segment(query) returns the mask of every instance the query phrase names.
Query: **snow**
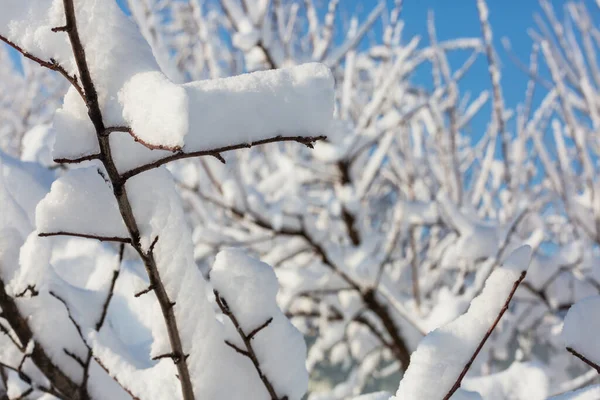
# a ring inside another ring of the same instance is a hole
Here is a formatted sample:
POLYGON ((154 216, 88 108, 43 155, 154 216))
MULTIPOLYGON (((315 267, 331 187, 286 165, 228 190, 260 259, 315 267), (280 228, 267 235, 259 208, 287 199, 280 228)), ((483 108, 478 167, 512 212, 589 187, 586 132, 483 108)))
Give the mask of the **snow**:
POLYGON ((179 148, 183 147, 185 135, 189 132, 187 115, 191 112, 188 107, 188 100, 185 89, 180 85, 172 83, 161 73, 157 71, 150 71, 136 75, 126 82, 119 94, 120 101, 123 105, 123 116, 136 136, 148 144, 170 148, 179 148))
POLYGON ((190 104, 189 125, 191 134, 186 140, 184 150, 190 152, 211 149, 239 143, 250 143, 276 136, 317 136, 326 134, 333 115, 333 77, 328 68, 321 64, 313 63, 285 69, 258 72, 222 79, 194 82, 184 85, 188 94, 190 104))
MULTIPOLYGON (((301 399, 308 387, 308 373, 305 366, 306 348, 302 334, 293 326, 277 306, 276 297, 279 286, 275 274, 270 266, 247 256, 242 250, 224 250, 217 255, 215 263, 210 273, 211 282, 214 288, 227 303, 238 320, 244 333, 248 334, 271 318, 271 322, 252 339, 252 345, 256 353, 264 373, 270 380, 279 396, 287 396, 291 399, 301 399)), ((234 330, 232 325, 226 322, 228 339, 241 346, 238 333, 234 330)))
MULTIPOLYGON (((82 0, 74 2, 79 34, 84 45, 89 69, 97 91, 104 121, 107 126, 121 126, 125 124, 122 108, 118 96, 119 91, 131 78, 140 73, 159 70, 151 49, 133 22, 122 13, 116 2, 109 1, 82 0)), ((26 2, 15 0, 5 0, 0 18, 0 32, 28 51, 45 60, 54 59, 72 75, 76 70, 72 51, 67 35, 63 32, 51 33, 51 28, 64 25, 64 13, 62 0, 41 0, 26 2)), ((71 87, 55 123, 57 138, 54 150, 54 158, 72 158, 94 153, 98 148, 94 130, 87 116, 87 111, 79 94, 71 87)))
POLYGON ((316 136, 326 134, 333 115, 333 78, 328 68, 321 64, 313 63, 286 69, 263 71, 227 78, 194 82, 182 85, 173 84, 157 71, 137 75, 127 82, 119 96, 124 106, 124 116, 139 139, 153 146, 182 149, 187 153, 238 144, 247 144, 279 135, 290 136, 316 136))
POLYGON ((523 272, 527 269, 531 255, 531 249, 527 246, 523 246, 513 252, 506 260, 502 266, 495 269, 487 280, 483 292, 472 301, 467 313, 448 324, 431 332, 422 340, 417 349, 411 356, 411 362, 401 382, 395 398, 401 400, 407 399, 436 400, 443 398, 449 391, 470 358, 500 312, 511 291, 523 272), (435 385, 427 384, 436 381, 435 385))
POLYGON ((463 382, 462 387, 467 390, 479 393, 483 399, 488 400, 520 399, 535 400, 544 400, 548 397, 549 391, 549 379, 542 364, 530 362, 526 363, 515 362, 507 369, 501 372, 485 376, 469 378, 465 378, 463 382))
POLYGON ((18 231, 23 239, 28 235, 32 228, 35 217, 34 210, 37 203, 47 192, 53 179, 53 174, 38 164, 20 161, 0 151, 0 201, 2 212, 0 212, 0 230, 12 228, 18 231))
POLYGON ((600 385, 593 385, 578 390, 555 396, 554 396, 547 400, 597 400, 600 396, 600 385))
POLYGON ((106 237, 129 238, 128 232, 120 214, 116 200, 109 185, 105 181, 96 167, 71 170, 54 182, 49 193, 38 205, 36 209, 36 227, 39 233, 48 233, 65 232, 106 237))
POLYGON ((592 296, 575 303, 569 310, 565 318, 562 334, 566 346, 583 355, 591 361, 600 365, 600 340, 596 333, 600 326, 600 320, 594 317, 600 311, 600 296, 592 296))

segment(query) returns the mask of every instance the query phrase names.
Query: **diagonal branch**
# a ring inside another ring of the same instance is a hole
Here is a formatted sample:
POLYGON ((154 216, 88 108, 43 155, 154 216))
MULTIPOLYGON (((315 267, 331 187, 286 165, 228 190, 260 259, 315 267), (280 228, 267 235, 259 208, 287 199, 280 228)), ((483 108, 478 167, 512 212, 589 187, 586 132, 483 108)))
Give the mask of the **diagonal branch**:
POLYGON ((62 236, 68 236, 84 238, 95 239, 101 241, 109 241, 123 243, 131 243, 131 238, 114 237, 94 235, 90 234, 86 234, 70 232, 63 232, 61 231, 59 232, 40 233, 37 235, 41 237, 62 236))
POLYGON ((33 362, 52 384, 56 391, 60 392, 61 396, 71 399, 79 400, 78 385, 74 382, 57 366, 53 362, 39 343, 34 340, 32 332, 27 320, 21 313, 14 299, 9 296, 6 292, 4 283, 0 277, 0 306, 2 309, 2 316, 10 325, 18 339, 22 343, 26 344, 33 340, 34 346, 30 358, 33 362))
POLYGON ((51 70, 59 73, 69 81, 71 85, 75 88, 81 97, 85 99, 84 94, 82 88, 79 84, 76 75, 71 75, 59 64, 54 60, 46 61, 26 51, 18 45, 7 38, 1 35, 0 36, 0 40, 8 45, 24 56, 26 58, 35 62, 41 66, 51 70))
POLYGON ((600 365, 597 364, 590 360, 580 353, 576 351, 572 348, 571 347, 567 347, 567 351, 569 352, 594 369, 600 374, 600 365))
POLYGON ((512 299, 517 289, 526 276, 526 272, 524 270, 514 284, 512 289, 502 308, 494 321, 482 339, 469 360, 465 365, 454 384, 450 390, 442 400, 449 400, 456 391, 460 388, 462 380, 465 376, 477 356, 490 336, 507 310, 510 302, 512 299))

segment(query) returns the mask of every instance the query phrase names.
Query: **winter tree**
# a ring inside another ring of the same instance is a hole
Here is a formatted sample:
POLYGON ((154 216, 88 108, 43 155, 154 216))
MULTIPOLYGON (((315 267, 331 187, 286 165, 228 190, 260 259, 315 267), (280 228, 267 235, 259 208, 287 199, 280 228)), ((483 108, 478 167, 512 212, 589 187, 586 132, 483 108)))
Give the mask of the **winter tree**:
POLYGON ((69 0, 1 0, 0 39, 22 56, 20 69, 7 53, 2 53, 2 120, 0 251, 1 375, 8 398, 128 399, 203 398, 301 399, 318 376, 327 373, 331 388, 310 387, 309 399, 347 399, 375 389, 389 389, 359 399, 411 399, 598 398, 597 375, 600 363, 593 334, 599 282, 597 271, 600 203, 596 197, 598 66, 599 31, 584 3, 567 3, 562 22, 548 2, 541 1, 530 61, 521 65, 530 80, 522 105, 513 111, 505 105, 501 72, 485 1, 473 1, 480 17, 481 37, 437 40, 433 14, 428 18, 428 41, 403 36, 402 3, 376 4, 366 18, 344 20, 343 2, 331 0, 321 9, 311 1, 128 1, 129 19, 113 1, 69 0), (461 80, 481 58, 488 64, 489 89, 473 95, 461 92, 461 80), (482 137, 474 141, 469 133, 474 116, 490 109, 489 121, 482 137), (413 76, 424 71, 431 75, 431 89, 418 85, 413 76), (454 71, 448 59, 459 53, 463 64, 454 71), (347 26, 346 38, 336 40, 336 26, 347 26), (59 97, 69 84, 61 106, 59 97))

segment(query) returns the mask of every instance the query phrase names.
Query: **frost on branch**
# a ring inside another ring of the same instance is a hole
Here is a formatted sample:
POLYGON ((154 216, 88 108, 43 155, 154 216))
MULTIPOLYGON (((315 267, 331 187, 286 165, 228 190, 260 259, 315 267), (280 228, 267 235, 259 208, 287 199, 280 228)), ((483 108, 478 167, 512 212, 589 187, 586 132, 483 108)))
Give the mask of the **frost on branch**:
POLYGON ((449 399, 456 390, 460 388, 460 383, 477 354, 507 307, 518 285, 523 279, 531 257, 531 250, 527 245, 514 251, 489 277, 481 294, 472 301, 467 313, 448 324, 431 332, 420 343, 418 349, 411 355, 411 363, 402 380, 395 398, 399 400, 417 399, 428 400, 449 399))

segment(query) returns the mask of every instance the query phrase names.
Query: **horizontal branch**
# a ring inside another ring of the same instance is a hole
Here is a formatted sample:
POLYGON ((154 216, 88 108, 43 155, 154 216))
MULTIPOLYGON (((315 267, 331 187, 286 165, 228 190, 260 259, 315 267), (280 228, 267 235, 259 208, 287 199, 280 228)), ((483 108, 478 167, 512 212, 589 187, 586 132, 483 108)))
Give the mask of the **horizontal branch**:
POLYGON ((597 364, 593 362, 587 358, 570 347, 567 347, 567 351, 569 352, 594 369, 600 374, 600 365, 597 364))
POLYGON ((92 155, 88 155, 76 158, 71 159, 69 158, 59 158, 52 160, 56 163, 61 164, 69 164, 80 163, 86 161, 87 161, 93 160, 101 158, 99 154, 90 154, 92 155))
POLYGON ((197 151, 188 153, 184 152, 179 152, 168 156, 148 164, 137 167, 125 172, 121 176, 122 180, 126 180, 141 173, 163 165, 172 161, 188 158, 206 156, 212 156, 224 161, 220 154, 220 153, 238 149, 249 148, 259 145, 278 142, 284 142, 288 141, 300 143, 312 148, 314 142, 325 139, 325 136, 304 137, 302 136, 277 136, 266 139, 264 139, 253 142, 236 144, 213 149, 197 151))
POLYGON ((83 238, 93 239, 101 241, 106 241, 124 243, 131 243, 131 238, 115 237, 103 236, 97 235, 68 232, 58 231, 60 232, 47 232, 49 233, 42 232, 37 235, 41 237, 62 236, 67 236, 83 238))

